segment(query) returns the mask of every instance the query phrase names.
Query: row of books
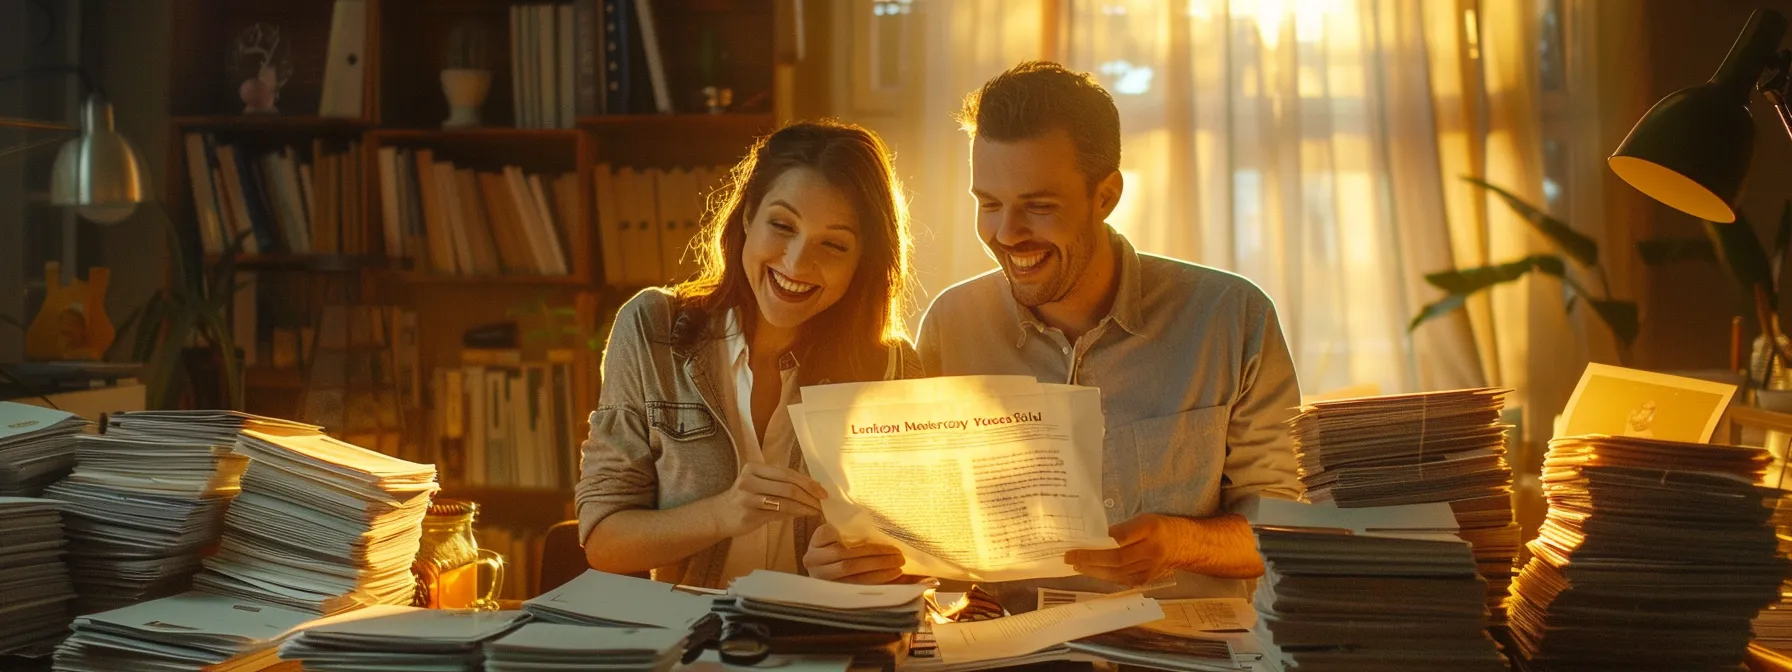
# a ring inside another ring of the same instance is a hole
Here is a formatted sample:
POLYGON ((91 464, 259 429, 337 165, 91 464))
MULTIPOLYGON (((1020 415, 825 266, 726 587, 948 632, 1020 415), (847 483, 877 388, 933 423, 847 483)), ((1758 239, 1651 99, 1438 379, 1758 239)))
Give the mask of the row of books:
POLYGON ((670 114, 673 110, 653 12, 649 0, 576 0, 570 3, 511 5, 509 19, 513 110, 518 128, 573 128, 578 115, 617 114, 651 111, 670 114))
POLYGON ((437 463, 442 466, 444 481, 457 485, 544 488, 570 491, 578 475, 579 443, 584 437, 584 409, 576 409, 577 357, 573 350, 549 350, 545 361, 523 361, 519 350, 463 350, 461 367, 437 367, 431 381, 436 402, 437 463))
POLYGON ((550 175, 528 174, 517 166, 506 166, 500 171, 477 171, 437 158, 431 149, 383 147, 378 152, 381 213, 386 254, 390 257, 411 258, 418 268, 442 274, 479 275, 512 274, 569 275, 567 244, 577 238, 573 232, 583 221, 577 174, 550 175))
POLYGON ((360 144, 351 141, 343 151, 333 151, 321 140, 313 140, 309 148, 288 146, 259 152, 240 146, 218 142, 211 133, 185 133, 186 162, 200 240, 206 253, 220 254, 241 237, 245 253, 270 253, 274 252, 363 254, 371 252, 373 243, 362 220, 360 144))
POLYGON ((655 285, 686 278, 696 272, 696 258, 688 249, 703 223, 708 193, 717 187, 729 169, 725 166, 700 166, 689 168, 615 168, 603 163, 594 168, 600 242, 606 283, 615 286, 640 286, 655 285))

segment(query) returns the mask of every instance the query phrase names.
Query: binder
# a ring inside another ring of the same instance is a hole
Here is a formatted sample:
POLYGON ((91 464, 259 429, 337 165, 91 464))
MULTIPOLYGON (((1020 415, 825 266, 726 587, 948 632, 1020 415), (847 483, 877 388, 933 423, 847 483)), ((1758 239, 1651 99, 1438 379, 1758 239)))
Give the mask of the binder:
POLYGON ((623 233, 627 240, 623 263, 629 284, 637 286, 655 285, 663 282, 667 274, 662 271, 659 239, 661 227, 653 225, 657 221, 656 202, 657 169, 642 170, 634 168, 626 168, 618 172, 619 203, 624 210, 623 219, 629 223, 629 228, 623 233))
POLYGON ((328 60, 326 64, 319 116, 357 118, 362 116, 362 98, 365 63, 367 9, 365 0, 336 0, 333 11, 328 60))
POLYGON ((616 176, 611 166, 607 163, 594 165, 594 174, 597 224, 605 284, 612 286, 621 286, 625 284, 622 259, 623 244, 617 206, 616 176))
POLYGON ((687 212, 686 202, 694 199, 689 170, 678 168, 669 168, 657 172, 656 202, 657 224, 660 228, 660 264, 663 278, 676 282, 685 280, 688 266, 683 260, 688 240, 684 223, 687 212))

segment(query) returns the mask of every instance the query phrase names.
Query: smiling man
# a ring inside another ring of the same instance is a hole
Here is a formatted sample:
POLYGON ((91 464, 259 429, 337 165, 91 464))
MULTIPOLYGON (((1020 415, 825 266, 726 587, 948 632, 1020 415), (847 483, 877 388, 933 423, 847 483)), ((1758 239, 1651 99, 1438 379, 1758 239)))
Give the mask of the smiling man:
MULTIPOLYGON (((996 77, 968 97, 960 118, 971 139, 972 184, 978 235, 1001 268, 947 289, 937 297, 924 318, 918 350, 929 375, 1021 374, 1047 382, 1100 387, 1106 423, 1101 491, 1117 549, 1072 551, 1065 558, 1082 577, 989 585, 1010 611, 1031 610, 1037 586, 1107 592, 1172 579, 1176 585, 1150 594, 1161 597, 1248 596, 1248 581, 1264 571, 1244 516, 1259 496, 1295 499, 1302 493, 1286 423, 1300 402, 1295 372, 1271 299, 1239 275, 1139 252, 1106 222, 1122 195, 1119 116, 1112 99, 1092 78, 1051 63, 1028 61, 996 77)), ((875 545, 846 547, 824 526, 804 558, 811 575, 843 580, 871 582, 893 580, 902 560, 895 548, 875 545)))

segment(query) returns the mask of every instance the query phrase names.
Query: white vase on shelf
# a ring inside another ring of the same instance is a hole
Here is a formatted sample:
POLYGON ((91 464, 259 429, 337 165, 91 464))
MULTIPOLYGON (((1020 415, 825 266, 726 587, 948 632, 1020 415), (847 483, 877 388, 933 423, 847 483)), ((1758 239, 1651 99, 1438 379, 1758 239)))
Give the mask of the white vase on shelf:
POLYGON ((442 124, 443 128, 467 128, 480 126, 482 122, 479 111, 489 92, 492 75, 488 69, 449 68, 441 71, 442 87, 450 109, 450 115, 442 124))

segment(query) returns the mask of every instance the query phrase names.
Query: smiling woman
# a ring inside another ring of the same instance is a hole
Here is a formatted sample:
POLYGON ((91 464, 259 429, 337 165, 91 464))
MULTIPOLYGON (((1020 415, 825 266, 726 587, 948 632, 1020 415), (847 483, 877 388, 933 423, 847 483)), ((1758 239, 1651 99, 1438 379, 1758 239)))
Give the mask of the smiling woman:
POLYGON ((825 492, 805 473, 786 409, 803 385, 919 376, 919 366, 901 323, 909 281, 909 238, 906 214, 884 145, 876 135, 855 125, 826 122, 791 125, 757 142, 733 172, 731 184, 717 195, 696 247, 702 272, 679 287, 647 289, 621 309, 605 355, 600 406, 591 416, 591 436, 585 444, 577 501, 588 561, 596 569, 623 573, 651 570, 657 580, 713 587, 760 568, 797 573, 797 558, 808 545, 825 492))

